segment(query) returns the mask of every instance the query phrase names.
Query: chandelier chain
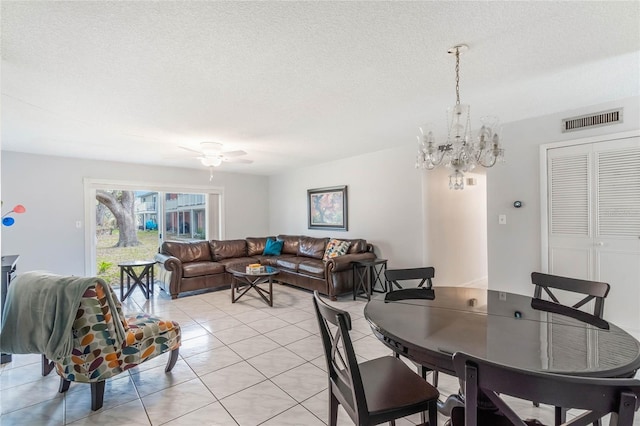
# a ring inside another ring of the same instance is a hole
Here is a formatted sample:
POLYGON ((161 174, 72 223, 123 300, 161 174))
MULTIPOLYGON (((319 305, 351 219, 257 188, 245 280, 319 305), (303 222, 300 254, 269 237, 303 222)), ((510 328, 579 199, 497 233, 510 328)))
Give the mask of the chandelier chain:
POLYGON ((456 77, 456 105, 460 105, 459 85, 459 59, 460 55, 459 48, 456 48, 456 65, 455 69, 456 77))

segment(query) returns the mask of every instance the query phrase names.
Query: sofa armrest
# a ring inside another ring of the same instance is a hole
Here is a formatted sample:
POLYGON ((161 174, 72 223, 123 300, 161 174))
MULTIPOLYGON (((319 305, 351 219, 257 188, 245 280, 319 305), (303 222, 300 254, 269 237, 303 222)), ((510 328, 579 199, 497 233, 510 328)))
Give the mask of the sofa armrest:
POLYGON ((368 260, 372 260, 376 258, 376 255, 372 252, 366 252, 360 253, 349 254, 338 256, 327 261, 326 267, 328 272, 338 272, 352 268, 352 263, 358 261, 368 260))
POLYGON ((157 253, 154 258, 159 264, 160 269, 161 269, 159 274, 157 274, 157 278, 165 283, 165 287, 169 289, 169 293, 174 300, 180 292, 180 285, 183 274, 183 269, 181 260, 173 256, 157 253), (163 277, 170 277, 167 283, 163 277))
POLYGON ((157 253, 154 258, 157 262, 161 264, 167 271, 178 272, 181 277, 182 275, 182 262, 178 258, 168 255, 157 253))

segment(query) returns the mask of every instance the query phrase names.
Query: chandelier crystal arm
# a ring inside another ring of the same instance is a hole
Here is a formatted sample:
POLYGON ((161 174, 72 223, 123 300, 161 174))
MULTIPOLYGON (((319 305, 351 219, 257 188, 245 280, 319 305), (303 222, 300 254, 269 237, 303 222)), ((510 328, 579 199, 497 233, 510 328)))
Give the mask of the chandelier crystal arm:
POLYGON ((418 157, 416 163, 416 168, 421 168, 431 170, 441 164, 446 154, 446 150, 444 146, 436 146, 432 132, 425 133, 421 127, 422 138, 418 135, 418 157))

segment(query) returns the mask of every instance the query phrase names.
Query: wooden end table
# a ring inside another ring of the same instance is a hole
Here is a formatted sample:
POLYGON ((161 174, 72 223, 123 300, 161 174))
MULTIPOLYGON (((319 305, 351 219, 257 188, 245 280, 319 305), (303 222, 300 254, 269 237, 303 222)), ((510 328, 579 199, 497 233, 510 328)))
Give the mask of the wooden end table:
POLYGON ((143 293, 146 299, 149 299, 149 295, 153 294, 154 278, 154 266, 157 261, 154 260, 132 261, 122 262, 117 265, 120 267, 120 300, 123 301, 127 298, 136 287, 139 287, 143 293), (124 294, 124 277, 126 273, 127 292, 124 294), (142 268, 142 271, 138 274, 134 268, 142 268), (133 285, 131 285, 131 280, 133 280, 133 285))
POLYGON ((253 288, 269 306, 273 307, 273 277, 279 273, 279 269, 269 266, 265 266, 264 272, 254 272, 250 273, 246 272, 246 265, 240 265, 236 266, 232 266, 227 269, 234 277, 231 284, 231 299, 233 304, 253 288), (268 290, 257 286, 268 282, 268 290), (235 296, 236 288, 239 292, 238 297, 235 296))
POLYGON ((370 300, 373 291, 383 293, 387 291, 386 279, 384 273, 387 267, 387 259, 373 259, 371 260, 363 260, 353 262, 353 278, 354 282, 353 291, 353 300, 355 300, 361 290, 363 290, 367 299, 370 300), (382 290, 375 290, 375 287, 379 283, 382 290))

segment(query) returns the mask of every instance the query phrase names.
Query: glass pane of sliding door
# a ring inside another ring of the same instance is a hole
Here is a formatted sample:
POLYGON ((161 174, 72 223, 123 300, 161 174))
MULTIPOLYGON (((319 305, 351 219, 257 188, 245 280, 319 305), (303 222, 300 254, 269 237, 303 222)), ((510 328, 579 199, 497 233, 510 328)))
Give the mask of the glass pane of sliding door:
POLYGON ((205 240, 207 235, 206 222, 206 198, 205 194, 174 193, 165 193, 164 212, 164 240, 177 240, 188 241, 205 240))

